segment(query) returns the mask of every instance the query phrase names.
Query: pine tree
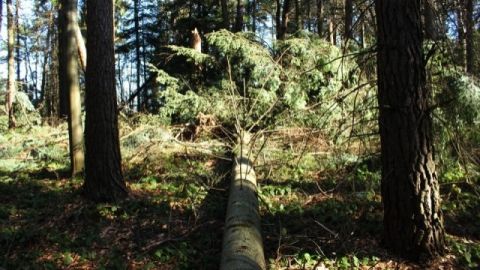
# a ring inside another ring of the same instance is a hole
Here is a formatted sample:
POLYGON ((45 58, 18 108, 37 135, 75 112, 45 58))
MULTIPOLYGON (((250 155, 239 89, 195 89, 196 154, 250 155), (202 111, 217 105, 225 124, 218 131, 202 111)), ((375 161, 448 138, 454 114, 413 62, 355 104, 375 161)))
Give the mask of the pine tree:
POLYGON ((115 68, 113 10, 113 0, 87 0, 87 48, 86 95, 85 105, 86 109, 85 134, 85 180, 84 187, 85 195, 94 201, 101 202, 119 201, 129 195, 122 175, 117 112, 117 103, 115 81, 115 68))

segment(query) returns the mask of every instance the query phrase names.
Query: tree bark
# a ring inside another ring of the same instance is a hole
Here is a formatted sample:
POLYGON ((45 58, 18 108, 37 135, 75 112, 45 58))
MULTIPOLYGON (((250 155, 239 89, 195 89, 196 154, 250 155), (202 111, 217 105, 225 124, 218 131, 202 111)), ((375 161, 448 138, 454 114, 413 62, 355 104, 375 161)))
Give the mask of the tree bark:
POLYGON ((7 31, 8 39, 7 44, 8 56, 8 72, 6 96, 6 110, 8 114, 8 128, 15 128, 16 124, 13 105, 15 98, 16 93, 15 76, 15 55, 14 50, 15 28, 13 14, 13 7, 12 0, 7 0, 7 31))
MULTIPOLYGON (((141 63, 140 42, 140 34, 139 13, 139 0, 134 0, 134 23, 135 43, 136 65, 136 82, 137 90, 140 86, 141 82, 140 83, 141 71, 141 63)), ((141 99, 142 95, 137 96, 137 110, 140 111, 142 110, 142 101, 141 99)))
POLYGON ((466 72, 470 74, 474 74, 474 63, 475 59, 474 50, 474 30, 475 32, 474 25, 475 25, 474 21, 473 8, 474 10, 473 0, 466 0, 466 7, 465 11, 467 12, 465 13, 466 21, 465 23, 466 27, 466 72))
POLYGON ((379 123, 381 142, 382 172, 381 190, 384 209, 384 244, 394 252, 412 259, 432 258, 444 252, 445 241, 438 183, 433 154, 433 142, 431 126, 431 117, 428 105, 429 92, 426 83, 425 60, 422 51, 423 38, 420 11, 420 0, 376 0, 378 48, 377 62, 378 78, 379 123))
POLYGON ((241 132, 238 145, 237 144, 238 153, 234 160, 232 171, 232 178, 228 203, 224 234, 220 270, 262 270, 266 269, 262 240, 260 218, 258 207, 257 188, 257 183, 253 165, 249 158, 251 144, 250 143, 250 134, 241 132))
POLYGON ((465 0, 458 0, 457 2, 456 0, 457 29, 458 37, 458 41, 460 49, 460 54, 462 68, 463 67, 466 71, 467 67, 467 57, 466 36, 465 15, 464 5, 463 2, 465 0))
POLYGON ((353 23, 353 0, 345 0, 345 6, 344 35, 345 43, 346 45, 347 41, 353 39, 352 25, 353 23))
POLYGON ((228 8, 228 0, 221 0, 221 7, 222 13, 223 27, 228 30, 230 29, 229 11, 228 8))
POLYGON ((284 40, 288 31, 289 15, 290 17, 291 8, 291 4, 290 0, 284 0, 283 5, 281 19, 281 23, 278 36, 277 35, 277 39, 282 40, 284 40))
POLYGON ((244 20, 243 21, 244 9, 243 0, 237 0, 236 14, 235 25, 233 31, 236 32, 240 32, 243 30, 244 20))
POLYGON ((301 12, 299 0, 295 0, 295 22, 296 30, 298 31, 302 30, 301 19, 301 12))
POLYGON ((19 23, 19 18, 20 0, 16 0, 15 3, 15 33, 15 38, 16 42, 15 47, 15 52, 16 72, 16 80, 20 85, 20 89, 22 89, 21 69, 21 63, 22 61, 20 53, 21 44, 20 43, 20 31, 21 29, 19 23))
POLYGON ((280 0, 276 0, 276 7, 275 22, 276 38, 279 39, 281 28, 281 10, 282 10, 281 6, 281 2, 280 0))
POLYGON ((424 25, 425 33, 425 39, 433 40, 437 40, 439 35, 438 34, 439 29, 437 29, 435 19, 435 8, 434 4, 435 4, 433 0, 423 0, 424 8, 423 7, 424 12, 424 16, 425 26, 424 25))
POLYGON ((113 0, 87 0, 87 53, 86 92, 85 151, 85 177, 84 190, 87 197, 96 202, 107 202, 118 201, 128 196, 128 192, 122 175, 117 112, 117 102, 115 84, 115 73, 113 0))
POLYGON ((323 0, 316 0, 317 2, 317 30, 319 37, 322 37, 323 31, 324 10, 323 0))
POLYGON ((252 2, 252 32, 255 33, 256 33, 257 27, 257 2, 258 1, 254 0, 252 2))
POLYGON ((71 167, 71 173, 72 177, 82 172, 84 167, 83 134, 81 114, 81 103, 79 82, 78 75, 77 53, 76 30, 78 28, 77 15, 77 0, 61 0, 59 12, 59 38, 60 42, 59 51, 59 81, 62 91, 67 92, 68 118, 69 144, 71 167))
MULTIPOLYGON (((3 0, 0 0, 0 34, 1 32, 2 25, 3 11, 3 0)), ((1 40, 1 35, 0 37, 0 42, 1 40)))

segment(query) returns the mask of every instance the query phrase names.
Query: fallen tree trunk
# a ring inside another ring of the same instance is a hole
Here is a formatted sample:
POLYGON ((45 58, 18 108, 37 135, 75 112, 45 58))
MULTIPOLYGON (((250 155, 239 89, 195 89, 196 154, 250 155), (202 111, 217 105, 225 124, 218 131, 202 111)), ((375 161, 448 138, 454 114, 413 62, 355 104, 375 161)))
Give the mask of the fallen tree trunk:
POLYGON ((266 269, 262 240, 260 218, 258 207, 257 188, 256 176, 253 167, 253 165, 249 158, 251 152, 250 137, 248 133, 241 132, 237 149, 238 154, 235 155, 232 172, 232 177, 230 189, 224 233, 220 270, 262 270, 266 269))

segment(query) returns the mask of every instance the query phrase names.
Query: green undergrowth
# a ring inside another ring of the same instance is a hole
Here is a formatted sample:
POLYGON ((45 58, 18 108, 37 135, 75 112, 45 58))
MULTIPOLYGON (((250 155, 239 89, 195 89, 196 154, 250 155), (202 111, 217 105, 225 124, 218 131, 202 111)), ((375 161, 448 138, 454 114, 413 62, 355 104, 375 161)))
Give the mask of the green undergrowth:
MULTIPOLYGON (((124 175, 131 193, 130 198, 118 204, 92 204, 82 197, 82 178, 68 179, 67 125, 23 127, 13 131, 1 130, 0 139, 0 268, 13 269, 218 269, 230 169, 228 141, 201 135, 196 139, 181 139, 187 126, 160 126, 156 116, 137 115, 133 118, 121 118, 120 131, 124 175)), ((387 269, 422 268, 476 269, 480 260, 479 224, 480 200, 475 185, 479 180, 472 171, 466 172, 462 166, 454 165, 438 168, 449 248, 446 256, 428 265, 417 265, 393 256, 384 250, 381 245, 382 213, 380 190, 380 159, 375 150, 362 154, 353 146, 338 149, 315 132, 294 130, 276 131, 267 137, 259 138, 252 156, 259 181, 259 198, 265 254, 269 269, 387 269)))

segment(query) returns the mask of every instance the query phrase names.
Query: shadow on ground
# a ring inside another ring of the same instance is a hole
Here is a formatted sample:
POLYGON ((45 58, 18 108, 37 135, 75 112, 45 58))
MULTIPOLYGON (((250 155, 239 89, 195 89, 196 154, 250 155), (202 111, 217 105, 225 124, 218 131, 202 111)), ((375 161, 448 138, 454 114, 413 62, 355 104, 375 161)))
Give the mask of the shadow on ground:
POLYGON ((230 167, 222 161, 215 161, 214 172, 224 175, 223 180, 207 188, 201 176, 197 179, 180 179, 175 183, 155 183, 155 188, 151 188, 152 182, 136 188, 130 183, 133 197, 119 204, 94 204, 86 201, 81 195, 81 180, 65 180, 66 171, 22 171, 12 172, 0 171, 0 266, 6 269, 62 269, 66 268, 125 269, 218 269, 222 238, 222 231, 227 195, 225 189, 228 176, 224 174, 230 167), (199 190, 206 194, 198 202, 194 193, 199 190))

